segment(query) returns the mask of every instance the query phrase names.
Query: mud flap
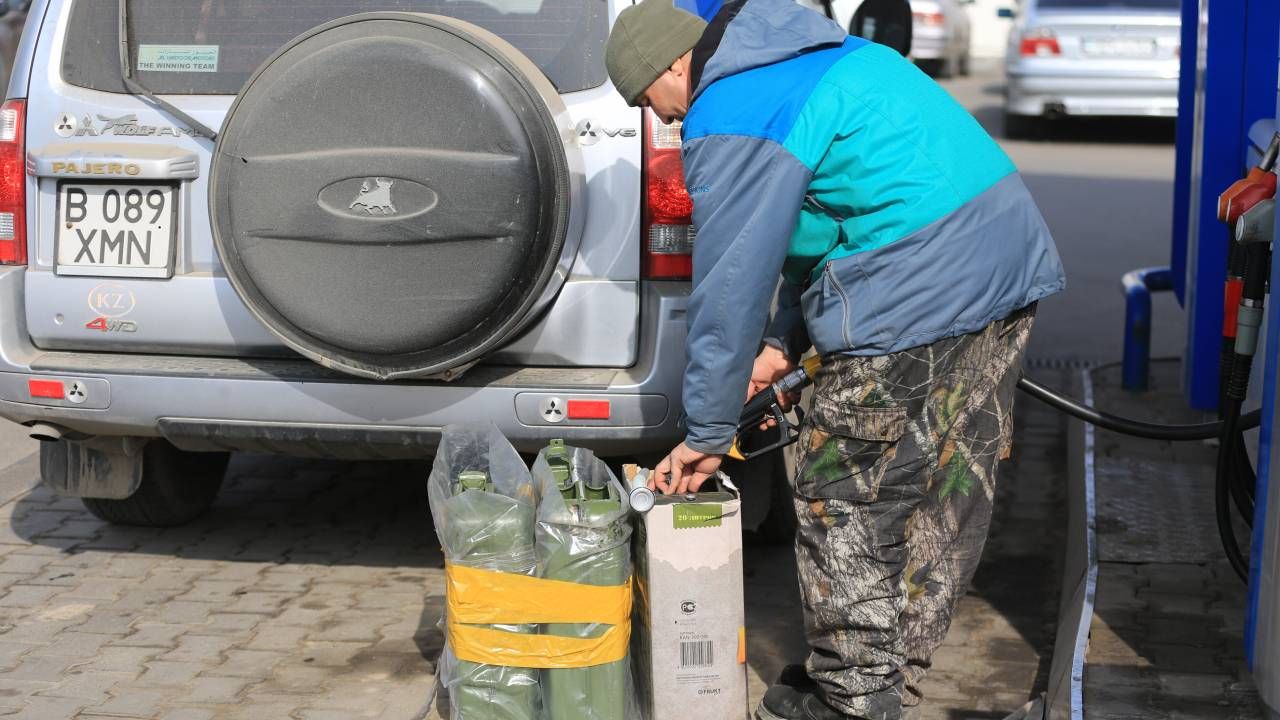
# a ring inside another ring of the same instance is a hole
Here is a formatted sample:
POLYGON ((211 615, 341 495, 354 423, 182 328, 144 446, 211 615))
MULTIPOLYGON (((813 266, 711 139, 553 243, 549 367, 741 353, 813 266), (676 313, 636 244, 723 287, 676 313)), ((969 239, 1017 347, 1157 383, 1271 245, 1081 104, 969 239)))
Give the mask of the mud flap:
POLYGON ((141 485, 143 470, 143 450, 149 439, 134 437, 102 437, 81 441, 63 440, 41 443, 40 470, 43 483, 59 495, 66 497, 83 497, 103 499, 124 499, 130 497, 141 485))

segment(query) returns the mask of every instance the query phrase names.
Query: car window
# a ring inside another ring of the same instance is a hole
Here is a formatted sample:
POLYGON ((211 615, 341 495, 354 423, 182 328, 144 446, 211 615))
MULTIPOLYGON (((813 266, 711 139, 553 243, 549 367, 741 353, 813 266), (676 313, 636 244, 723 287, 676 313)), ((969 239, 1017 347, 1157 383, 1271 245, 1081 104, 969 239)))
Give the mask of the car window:
MULTIPOLYGON (((600 86, 607 77, 602 58, 608 23, 606 0, 129 0, 130 53, 137 80, 159 94, 236 94, 263 61, 294 37, 324 22, 361 12, 390 10, 437 13, 467 21, 498 34, 527 55, 562 93, 600 86)), ((106 0, 77 0, 73 6, 62 61, 63 79, 70 84, 98 90, 125 92, 119 74, 117 2, 106 0)))
POLYGON ((1042 9, 1121 9, 1154 10, 1179 10, 1181 6, 1181 0, 1039 0, 1038 7, 1042 9))

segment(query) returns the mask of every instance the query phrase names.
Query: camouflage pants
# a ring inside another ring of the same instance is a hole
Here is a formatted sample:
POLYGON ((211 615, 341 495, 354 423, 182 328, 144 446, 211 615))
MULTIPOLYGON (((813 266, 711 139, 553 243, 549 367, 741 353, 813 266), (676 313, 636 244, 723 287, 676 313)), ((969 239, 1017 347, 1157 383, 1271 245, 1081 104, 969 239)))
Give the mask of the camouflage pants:
POLYGON ((976 570, 990 524, 997 466, 1010 450, 1013 396, 1034 316, 1034 304, 975 333, 884 356, 826 358, 818 375, 810 413, 802 426, 794 493, 799 524, 796 551, 807 638, 812 651, 805 665, 830 704, 853 716, 873 720, 898 720, 904 707, 919 703, 918 685, 949 628, 951 616, 976 570))

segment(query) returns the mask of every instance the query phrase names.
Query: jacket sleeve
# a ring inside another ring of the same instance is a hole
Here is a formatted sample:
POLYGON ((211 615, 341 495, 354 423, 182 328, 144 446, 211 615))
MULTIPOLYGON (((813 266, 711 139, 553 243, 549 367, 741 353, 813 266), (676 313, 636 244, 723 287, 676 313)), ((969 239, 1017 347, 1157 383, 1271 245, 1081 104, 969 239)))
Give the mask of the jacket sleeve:
POLYGON ((780 350, 793 362, 797 362, 811 344, 803 317, 801 302, 802 288, 785 279, 779 286, 777 308, 765 332, 764 343, 780 350))
POLYGON ((687 363, 683 389, 683 402, 687 418, 687 446, 701 452, 721 454, 730 449, 745 396, 753 361, 768 318, 771 302, 811 176, 809 169, 775 141, 739 135, 709 135, 687 141, 683 147, 686 181, 694 204, 693 217, 697 232, 693 253, 693 286, 688 313, 687 363))

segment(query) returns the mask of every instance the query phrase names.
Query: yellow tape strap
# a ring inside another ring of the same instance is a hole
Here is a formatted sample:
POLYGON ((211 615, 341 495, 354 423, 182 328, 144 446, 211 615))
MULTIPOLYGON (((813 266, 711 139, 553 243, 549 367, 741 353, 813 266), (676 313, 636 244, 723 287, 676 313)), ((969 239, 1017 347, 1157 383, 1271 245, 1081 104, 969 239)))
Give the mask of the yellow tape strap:
POLYGON ((520 634, 471 625, 465 625, 449 621, 447 625, 447 634, 451 648, 459 659, 474 663, 538 669, 567 669, 588 667, 618 661, 626 657, 630 636, 630 623, 613 625, 598 638, 574 638, 549 635, 520 634))
POLYGON ((449 622, 467 625, 482 624, 501 624, 510 625, 556 623, 593 623, 620 626, 629 625, 632 599, 631 581, 615 586, 595 586, 446 564, 447 615, 449 622))

